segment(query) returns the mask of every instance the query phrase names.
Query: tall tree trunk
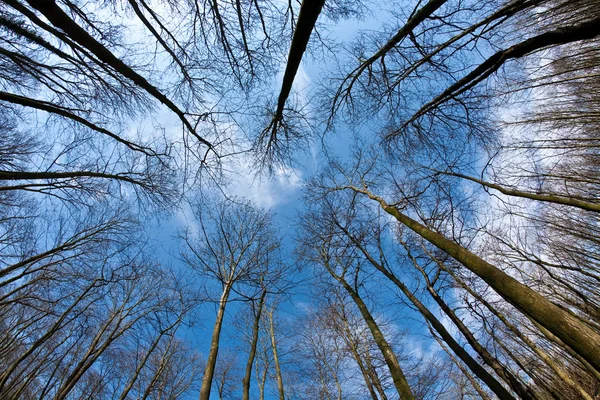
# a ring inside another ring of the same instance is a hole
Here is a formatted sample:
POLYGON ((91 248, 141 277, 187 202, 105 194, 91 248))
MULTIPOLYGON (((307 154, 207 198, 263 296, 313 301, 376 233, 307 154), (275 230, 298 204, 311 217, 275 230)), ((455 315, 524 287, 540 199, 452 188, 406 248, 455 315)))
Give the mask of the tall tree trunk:
POLYGON ((513 396, 490 373, 474 359, 470 355, 452 336, 443 325, 431 312, 408 288, 404 283, 382 265, 377 262, 355 237, 342 226, 338 225, 344 232, 362 252, 371 264, 382 273, 403 292, 406 297, 414 304, 417 309, 426 320, 433 327, 452 350, 469 368, 476 376, 480 379, 501 399, 514 400, 513 396))
POLYGON ((199 399, 202 400, 209 400, 213 377, 217 359, 219 347, 220 335, 225 310, 232 284, 228 281, 225 285, 220 301, 215 324, 211 341, 211 344, 201 387, 199 399))
POLYGON ((274 325, 273 314, 274 310, 270 310, 267 314, 269 322, 269 331, 271 342, 276 375, 278 392, 280 400, 285 400, 285 394, 282 375, 280 365, 275 334, 275 329, 274 325))
POLYGON ((389 369, 395 386, 402 400, 409 399, 414 399, 412 392, 398 361, 391 347, 385 338, 361 297, 343 278, 337 276, 332 274, 337 281, 341 283, 344 288, 350 295, 357 306, 367 325, 372 334, 374 340, 381 352, 389 369))
POLYGON ((269 126, 263 134, 269 136, 267 147, 268 150, 274 145, 277 138, 277 131, 282 120, 286 102, 288 98, 292 88, 295 76, 299 68, 302 58, 319 15, 326 0, 303 0, 301 4, 300 10, 289 52, 280 92, 278 98, 277 106, 272 120, 269 126))
POLYGON ((370 395, 373 400, 378 400, 378 398, 373 385, 370 378, 368 371, 362 359, 361 358, 357 348, 356 343, 349 343, 349 345, 352 355, 356 362, 362 375, 370 395))
POLYGON ((263 358, 265 365, 264 370, 263 368, 262 375, 259 367, 259 363, 256 363, 256 373, 259 389, 259 400, 264 400, 265 396, 265 387, 267 378, 268 368, 268 360, 267 349, 265 348, 263 352, 263 358))
POLYGON ((449 268, 448 268, 440 261, 432 257, 437 264, 441 268, 452 276, 454 280, 474 298, 482 304, 509 329, 509 331, 522 341, 542 360, 551 368, 558 377, 580 394, 584 400, 593 400, 591 396, 576 382, 570 377, 568 373, 545 352, 531 340, 528 336, 524 334, 515 326, 500 312, 493 306, 472 289, 449 268))
POLYGON ((394 206, 390 206, 381 198, 364 189, 350 187, 354 191, 359 192, 378 202, 385 212, 438 248, 454 258, 482 279, 506 300, 526 315, 537 322, 569 346, 596 369, 600 369, 600 335, 573 315, 557 306, 540 294, 458 244, 414 220, 401 212, 394 206))
POLYGON ((375 367, 373 364, 369 351, 367 350, 365 353, 365 360, 369 375, 373 384, 379 395, 380 400, 388 400, 387 396, 381 382, 375 367))
POLYGON ((264 289, 259 300, 259 301, 254 320, 251 343, 249 355, 246 367, 245 374, 242 381, 243 389, 242 400, 249 400, 250 383, 252 371, 252 367, 254 362, 255 357, 259 333, 259 326, 262 313, 262 310, 267 291, 264 289))
POLYGON ((538 398, 532 390, 515 377, 513 373, 492 356, 485 347, 481 345, 470 330, 455 313, 436 291, 424 269, 419 265, 417 261, 411 254, 407 246, 403 243, 408 255, 416 269, 420 272, 424 279, 429 293, 440 308, 450 319, 466 339, 469 344, 477 353, 481 358, 485 364, 492 368, 493 371, 522 399, 536 399, 538 398))
POLYGON ((590 364, 586 359, 582 357, 570 347, 566 344, 559 338, 553 334, 544 327, 534 320, 530 319, 532 322, 548 340, 554 343, 566 351, 570 355, 578 361, 600 382, 600 371, 590 364))
POLYGON ((486 348, 480 344, 473 334, 448 305, 444 301, 430 285, 428 285, 428 290, 435 301, 439 305, 442 310, 451 320, 466 339, 469 344, 477 353, 481 358, 485 364, 492 368, 497 375, 516 393, 518 394, 521 399, 536 399, 538 398, 532 390, 515 377, 513 373, 510 371, 488 352, 486 348))
POLYGON ((352 330, 351 330, 346 317, 341 315, 343 334, 347 339, 347 343, 352 355, 358 366, 360 370, 370 395, 373 400, 378 400, 371 378, 368 367, 365 363, 360 354, 359 349, 359 345, 358 341, 354 339, 352 330))
POLYGON ((491 400, 487 393, 485 392, 479 384, 464 367, 452 354, 434 332, 430 324, 427 325, 431 333, 434 338, 449 357, 460 370, 465 377, 466 377, 482 399, 485 400, 491 400))

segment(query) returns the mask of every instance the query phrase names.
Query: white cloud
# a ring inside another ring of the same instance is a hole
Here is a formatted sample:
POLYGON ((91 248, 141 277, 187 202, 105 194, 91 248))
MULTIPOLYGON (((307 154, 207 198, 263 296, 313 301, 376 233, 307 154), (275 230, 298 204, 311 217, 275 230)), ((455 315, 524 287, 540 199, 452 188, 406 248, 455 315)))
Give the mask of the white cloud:
POLYGON ((231 181, 230 190, 233 195, 245 198, 251 200, 261 207, 267 208, 271 208, 294 200, 303 183, 302 177, 299 171, 289 167, 282 167, 277 169, 271 176, 257 175, 252 170, 251 164, 249 160, 243 160, 238 166, 229 172, 227 178, 231 181))

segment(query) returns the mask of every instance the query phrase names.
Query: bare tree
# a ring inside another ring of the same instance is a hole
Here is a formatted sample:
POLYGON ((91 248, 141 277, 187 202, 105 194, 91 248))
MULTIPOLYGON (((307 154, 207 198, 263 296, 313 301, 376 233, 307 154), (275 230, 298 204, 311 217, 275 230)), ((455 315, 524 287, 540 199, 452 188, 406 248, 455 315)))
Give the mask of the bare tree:
POLYGON ((344 289, 355 303, 364 319, 387 364, 400 397, 410 399, 414 398, 403 371, 395 354, 358 291, 362 283, 359 277, 362 267, 356 256, 357 249, 345 245, 344 240, 339 241, 339 235, 337 235, 334 226, 323 226, 324 222, 330 222, 329 217, 335 213, 334 209, 325 207, 324 213, 305 217, 304 229, 306 230, 306 236, 304 240, 303 252, 309 260, 320 263, 328 272, 344 289))
POLYGON ((194 211, 200 224, 198 234, 193 235, 189 228, 183 236, 187 247, 183 254, 184 261, 194 269, 205 276, 215 279, 222 291, 218 303, 218 309, 200 395, 200 399, 209 399, 219 348, 220 337, 226 308, 232 292, 237 293, 250 290, 250 294, 246 293, 245 297, 255 297, 252 293, 261 292, 262 288, 253 287, 252 284, 261 280, 256 277, 263 277, 268 270, 271 259, 275 259, 279 243, 275 233, 270 215, 247 202, 235 203, 227 200, 218 204, 214 212, 205 210, 203 206, 198 205, 194 211))

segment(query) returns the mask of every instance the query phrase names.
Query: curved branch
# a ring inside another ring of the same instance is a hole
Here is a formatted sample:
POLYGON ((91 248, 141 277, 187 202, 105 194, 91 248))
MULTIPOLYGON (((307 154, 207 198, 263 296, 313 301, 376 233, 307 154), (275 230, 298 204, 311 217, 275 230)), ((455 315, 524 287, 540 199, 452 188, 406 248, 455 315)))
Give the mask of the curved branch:
POLYGON ((108 136, 132 149, 132 150, 141 152, 149 156, 159 156, 152 148, 138 145, 123 138, 118 135, 113 133, 108 130, 97 125, 84 118, 69 111, 67 108, 61 107, 50 102, 43 101, 5 92, 0 92, 0 101, 4 101, 23 106, 33 108, 68 118, 81 124, 93 130, 108 136))
POLYGON ((54 0, 27 0, 32 7, 40 12, 56 27, 64 32, 80 45, 88 49, 101 61, 109 65, 119 73, 132 81, 166 106, 177 115, 189 132, 201 143, 208 147, 209 150, 214 150, 212 144, 196 133, 195 129, 187 119, 184 112, 177 107, 172 101, 144 78, 127 65, 88 33, 74 21, 56 4, 54 0))

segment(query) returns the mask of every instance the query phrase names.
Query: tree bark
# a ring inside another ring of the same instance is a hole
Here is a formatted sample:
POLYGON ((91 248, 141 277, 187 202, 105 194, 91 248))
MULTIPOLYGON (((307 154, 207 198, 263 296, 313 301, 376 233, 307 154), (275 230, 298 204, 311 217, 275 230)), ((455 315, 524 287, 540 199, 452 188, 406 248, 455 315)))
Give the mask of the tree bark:
POLYGON ((360 354, 359 350, 358 341, 354 339, 352 331, 349 326, 348 321, 345 315, 339 315, 342 323, 343 334, 347 340, 347 344, 351 352, 352 356, 356 362, 360 370, 370 395, 373 400, 378 400, 377 394, 376 394, 373 383, 370 376, 368 367, 363 360, 360 354))
POLYGON ((200 391, 200 400, 209 400, 213 377, 217 359, 219 347, 220 335, 226 306, 232 285, 229 281, 225 285, 222 295, 219 302, 219 307, 213 332, 209 353, 200 391))
POLYGON ((399 211, 396 207, 388 205, 382 198, 374 195, 365 189, 350 187, 355 191, 361 193, 378 202, 385 212, 438 248, 454 258, 482 279, 506 300, 522 312, 543 326, 569 346, 596 369, 600 369, 600 335, 580 320, 551 302, 543 296, 458 244, 435 232, 399 211))
POLYGON ((285 400, 285 394, 282 375, 280 365, 275 334, 275 330, 273 316, 273 310, 271 310, 267 315, 269 322, 269 333, 272 347, 274 363, 275 367, 279 400, 285 400))
POLYGON ((445 267, 438 259, 433 260, 445 271, 451 275, 456 282, 472 296, 483 305, 509 329, 509 331, 521 340, 542 360, 552 369, 557 376, 579 393, 584 400, 593 400, 591 396, 576 382, 570 377, 568 373, 545 352, 515 326, 506 319, 503 314, 473 290, 461 279, 452 272, 451 269, 445 267))
MULTIPOLYGON (((408 255, 416 269, 419 271, 424 278, 426 285, 428 291, 440 308, 450 319, 466 339, 469 344, 477 353, 481 358, 485 364, 492 368, 493 371, 522 399, 536 399, 538 398, 532 390, 515 377, 513 373, 500 363, 496 358, 491 355, 485 347, 481 345, 470 330, 454 312, 449 306, 441 297, 434 288, 426 272, 418 264, 416 259, 408 251, 408 255)), ((403 242, 404 247, 408 250, 407 246, 403 242)))
POLYGON ((367 325, 372 334, 374 340, 381 352, 389 369, 395 386, 402 400, 408 399, 410 400, 414 399, 412 392, 395 354, 372 316, 363 300, 355 290, 341 277, 334 275, 333 271, 328 267, 332 276, 341 284, 351 297, 357 306, 367 325))
POLYGON ((484 382, 500 399, 515 400, 513 396, 482 366, 474 359, 469 354, 452 336, 443 325, 431 312, 408 288, 404 283, 382 265, 377 262, 355 237, 350 234, 344 227, 338 225, 361 251, 372 265, 383 274, 403 292, 405 296, 409 299, 426 320, 438 333, 453 351, 469 368, 476 376, 484 382))

